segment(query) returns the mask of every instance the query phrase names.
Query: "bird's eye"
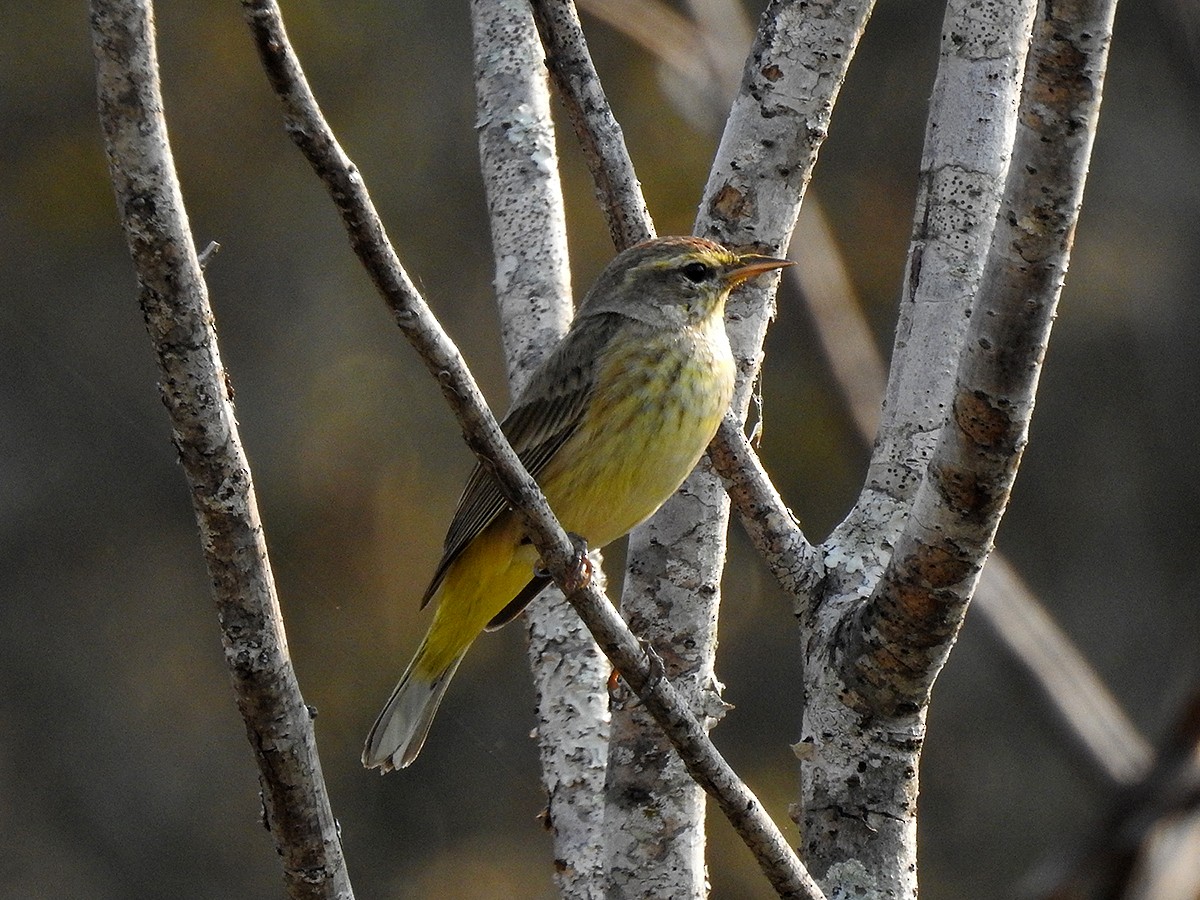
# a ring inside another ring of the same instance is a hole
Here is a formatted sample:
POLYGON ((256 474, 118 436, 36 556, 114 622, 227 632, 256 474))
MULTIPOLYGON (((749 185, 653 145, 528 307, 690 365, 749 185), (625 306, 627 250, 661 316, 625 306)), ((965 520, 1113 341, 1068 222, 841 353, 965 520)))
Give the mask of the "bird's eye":
POLYGON ((682 267, 681 272, 686 278, 694 283, 700 283, 711 277, 712 269, 709 265, 701 262, 692 262, 682 267))

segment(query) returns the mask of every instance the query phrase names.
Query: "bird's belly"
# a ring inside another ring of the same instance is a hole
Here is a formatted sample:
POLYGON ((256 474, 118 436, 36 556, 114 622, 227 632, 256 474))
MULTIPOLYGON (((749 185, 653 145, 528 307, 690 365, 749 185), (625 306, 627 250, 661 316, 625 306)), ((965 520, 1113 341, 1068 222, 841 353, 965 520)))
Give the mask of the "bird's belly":
POLYGON ((566 530, 584 537, 592 547, 600 547, 625 534, 659 508, 689 475, 711 440, 730 402, 734 368, 721 322, 717 341, 701 334, 703 340, 682 348, 676 343, 641 348, 641 352, 614 359, 583 422, 555 459, 570 462, 562 467, 548 466, 540 480, 548 499, 566 530))

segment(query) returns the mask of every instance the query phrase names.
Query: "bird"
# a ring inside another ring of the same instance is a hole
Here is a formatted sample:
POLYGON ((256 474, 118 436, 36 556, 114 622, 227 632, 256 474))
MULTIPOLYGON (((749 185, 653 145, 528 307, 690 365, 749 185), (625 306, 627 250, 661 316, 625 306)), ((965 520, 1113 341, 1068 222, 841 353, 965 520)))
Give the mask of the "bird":
MULTIPOLYGON (((745 281, 791 264, 785 259, 735 251, 699 237, 659 237, 638 243, 615 256, 586 294, 566 335, 535 371, 501 422, 501 429, 526 469, 535 478, 564 529, 595 549, 620 538, 650 516, 677 490, 705 452, 731 402, 736 368, 723 320, 729 292, 745 281)), ((362 765, 386 772, 409 766, 419 754, 447 686, 476 636, 512 621, 549 582, 536 552, 488 470, 477 464, 467 481, 445 539, 443 553, 421 602, 436 607, 426 636, 368 734, 362 756, 362 765)))

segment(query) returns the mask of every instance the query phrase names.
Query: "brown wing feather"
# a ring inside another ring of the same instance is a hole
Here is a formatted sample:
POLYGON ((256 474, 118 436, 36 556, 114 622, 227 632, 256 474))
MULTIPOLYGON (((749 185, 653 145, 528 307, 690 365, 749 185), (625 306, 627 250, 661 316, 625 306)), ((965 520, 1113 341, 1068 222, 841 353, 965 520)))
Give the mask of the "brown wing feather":
MULTIPOLYGON (((548 462, 574 432, 592 395, 599 356, 618 323, 616 314, 601 314, 579 319, 556 349, 537 371, 501 423, 501 427, 526 469, 536 480, 548 462)), ((467 545, 500 515, 508 506, 495 481, 487 470, 478 463, 468 479, 445 539, 443 556, 421 601, 424 608, 436 591, 450 566, 467 545)))

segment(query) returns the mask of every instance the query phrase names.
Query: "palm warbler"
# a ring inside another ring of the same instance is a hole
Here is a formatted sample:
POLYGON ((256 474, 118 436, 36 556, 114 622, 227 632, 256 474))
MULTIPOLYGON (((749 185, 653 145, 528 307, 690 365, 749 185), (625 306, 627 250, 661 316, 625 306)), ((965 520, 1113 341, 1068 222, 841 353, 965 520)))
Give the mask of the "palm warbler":
MULTIPOLYGON (((564 528, 598 548, 620 537, 649 516, 682 484, 710 442, 731 400, 736 370, 722 319, 729 291, 747 279, 790 264, 786 261, 757 255, 739 255, 709 241, 688 236, 648 240, 617 255, 585 297, 565 338, 537 370, 502 422, 502 429, 528 471, 535 477, 564 528)), ((540 559, 490 476, 478 465, 468 480, 445 540, 444 553, 421 605, 436 600, 436 611, 427 635, 367 737, 362 764, 386 771, 411 764, 421 749, 440 700, 469 646, 483 630, 497 628, 516 616, 549 581, 536 571, 540 559)))

